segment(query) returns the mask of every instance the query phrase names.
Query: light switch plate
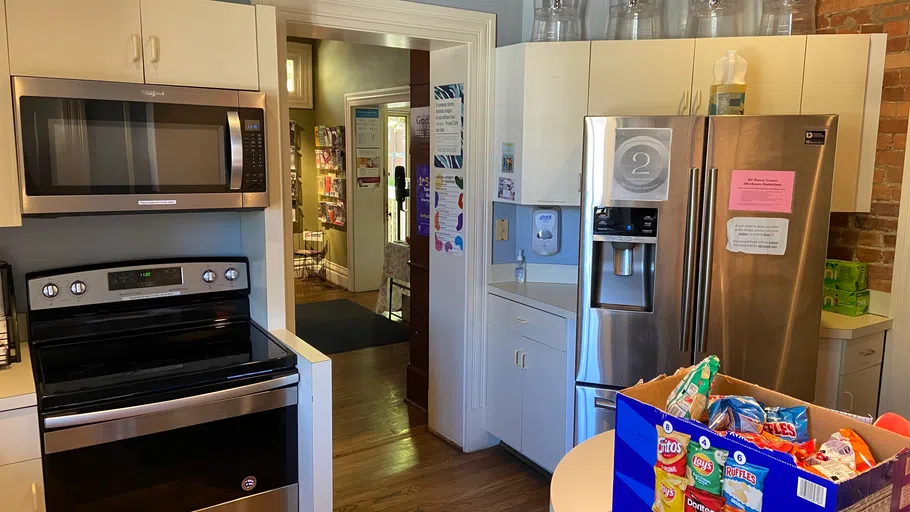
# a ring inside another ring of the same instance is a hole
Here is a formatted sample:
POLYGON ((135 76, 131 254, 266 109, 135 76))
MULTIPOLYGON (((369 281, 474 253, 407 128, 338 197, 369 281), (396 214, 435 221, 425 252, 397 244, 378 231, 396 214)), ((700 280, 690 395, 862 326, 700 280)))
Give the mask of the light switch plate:
POLYGON ((495 224, 496 229, 495 236, 496 241, 508 241, 508 219, 496 219, 495 224))

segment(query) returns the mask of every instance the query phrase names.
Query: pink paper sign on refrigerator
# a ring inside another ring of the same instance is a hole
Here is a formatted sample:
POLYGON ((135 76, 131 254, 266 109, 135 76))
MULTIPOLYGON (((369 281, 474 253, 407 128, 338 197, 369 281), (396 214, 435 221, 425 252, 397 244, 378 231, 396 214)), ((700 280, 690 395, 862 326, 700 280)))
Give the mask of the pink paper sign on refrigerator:
POLYGON ((734 170, 731 177, 730 192, 728 210, 786 213, 792 213, 792 206, 795 171, 749 170, 734 170))

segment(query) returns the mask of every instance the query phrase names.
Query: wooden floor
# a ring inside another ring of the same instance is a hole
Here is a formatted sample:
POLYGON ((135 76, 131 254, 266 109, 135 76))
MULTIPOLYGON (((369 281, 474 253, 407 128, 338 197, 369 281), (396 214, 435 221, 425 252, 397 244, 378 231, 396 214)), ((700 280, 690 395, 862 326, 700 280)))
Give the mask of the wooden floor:
MULTIPOLYGON (((441 511, 498 512, 503 511, 548 512, 549 479, 523 463, 499 446, 467 455, 428 431, 426 412, 404 402, 405 378, 408 359, 408 343, 402 343, 331 355, 333 366, 333 410, 334 496, 335 510, 345 512, 383 511, 420 512, 441 511)), ((296 303, 314 302, 346 298, 374 310, 377 292, 354 293, 314 281, 305 284, 297 280, 295 284, 296 303)))

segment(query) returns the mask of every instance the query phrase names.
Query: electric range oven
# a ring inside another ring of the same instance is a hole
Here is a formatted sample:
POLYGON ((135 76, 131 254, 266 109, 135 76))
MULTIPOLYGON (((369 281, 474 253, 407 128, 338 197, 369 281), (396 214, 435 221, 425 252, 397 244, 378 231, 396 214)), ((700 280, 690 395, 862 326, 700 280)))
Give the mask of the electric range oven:
POLYGON ((27 274, 28 324, 37 388, 48 511, 210 511, 214 512, 297 511, 298 378, 295 354, 250 319, 248 262, 240 257, 136 262, 65 269, 27 274))

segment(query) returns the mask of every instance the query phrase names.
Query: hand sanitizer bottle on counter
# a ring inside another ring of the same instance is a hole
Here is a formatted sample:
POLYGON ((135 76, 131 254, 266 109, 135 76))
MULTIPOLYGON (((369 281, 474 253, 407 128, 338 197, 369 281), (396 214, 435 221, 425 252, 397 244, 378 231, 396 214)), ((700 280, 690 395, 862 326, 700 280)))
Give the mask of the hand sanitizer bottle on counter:
POLYGON ((525 258, 523 252, 520 248, 516 253, 515 276, 515 282, 520 283, 525 283, 526 278, 525 265, 525 258))

